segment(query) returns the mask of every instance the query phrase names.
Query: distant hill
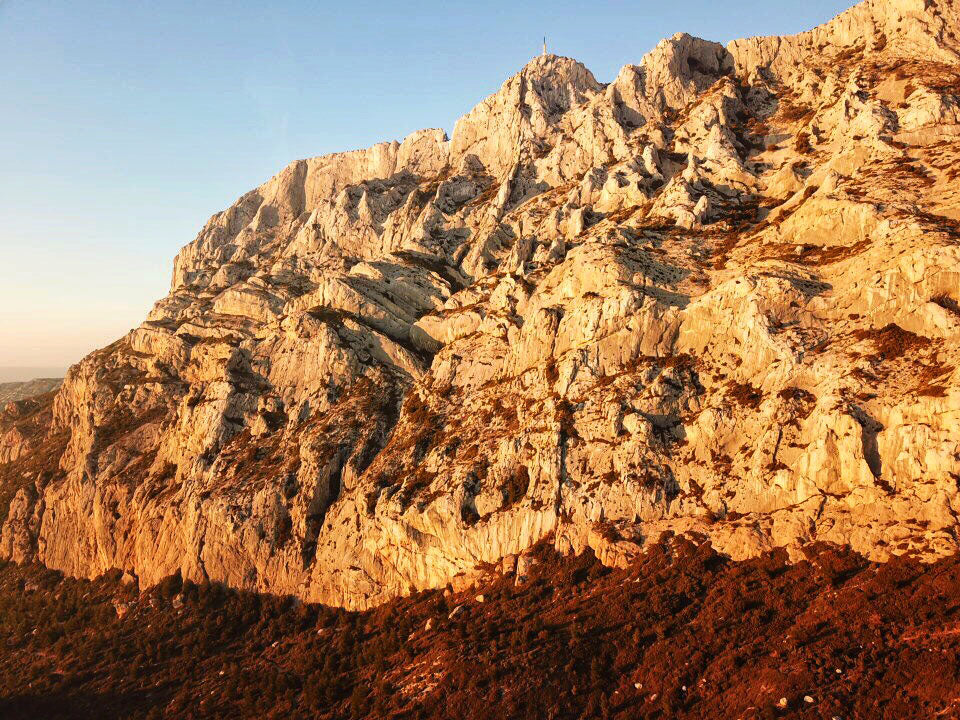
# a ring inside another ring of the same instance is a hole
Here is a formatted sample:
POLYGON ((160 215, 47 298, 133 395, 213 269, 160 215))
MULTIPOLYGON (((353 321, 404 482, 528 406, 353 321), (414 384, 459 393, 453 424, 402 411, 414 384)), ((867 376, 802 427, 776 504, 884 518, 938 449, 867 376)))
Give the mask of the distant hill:
POLYGON ((13 401, 20 400, 49 392, 61 385, 63 378, 37 378, 24 382, 14 382, 0 383, 0 405, 13 401))
POLYGON ((15 382, 26 382, 36 378, 61 378, 65 376, 67 367, 63 366, 0 366, 0 384, 15 382))

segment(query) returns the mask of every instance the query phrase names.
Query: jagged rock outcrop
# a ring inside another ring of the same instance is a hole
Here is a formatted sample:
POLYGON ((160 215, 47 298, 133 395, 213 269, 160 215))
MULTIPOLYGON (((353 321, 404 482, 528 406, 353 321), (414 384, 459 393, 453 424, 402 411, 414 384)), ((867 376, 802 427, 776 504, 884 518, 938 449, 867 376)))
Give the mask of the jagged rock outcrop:
POLYGON ((0 554, 90 576, 118 566, 148 584, 175 573, 359 608, 517 556, 549 533, 564 552, 591 547, 605 563, 620 564, 666 532, 702 532, 723 552, 738 558, 819 539, 849 545, 875 559, 913 550, 929 557, 957 551, 960 469, 960 205, 956 168, 960 153, 960 18, 948 0, 866 1, 809 34, 737 41, 728 47, 676 34, 604 86, 579 62, 554 56, 537 58, 458 122, 451 141, 433 129, 365 150, 298 161, 212 219, 176 259, 171 290, 139 328, 73 367, 55 398, 25 417, 3 415, 5 511, 0 554))

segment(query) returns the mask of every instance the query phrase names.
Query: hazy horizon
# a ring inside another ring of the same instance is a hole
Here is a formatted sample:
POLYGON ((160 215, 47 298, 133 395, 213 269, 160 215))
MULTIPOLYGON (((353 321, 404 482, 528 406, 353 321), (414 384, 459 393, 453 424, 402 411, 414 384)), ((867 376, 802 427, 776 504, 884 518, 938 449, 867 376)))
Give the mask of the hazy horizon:
POLYGON ((35 379, 48 378, 59 378, 64 377, 67 367, 21 366, 0 366, 0 383, 17 382, 21 382, 35 379))
POLYGON ((0 368, 65 367, 135 327, 167 289, 175 253, 193 238, 207 219, 296 159, 368 146, 429 126, 447 129, 537 53, 545 33, 550 51, 579 59, 602 81, 611 81, 621 66, 639 61, 660 39, 681 31, 723 42, 746 35, 789 34, 819 25, 854 3, 844 0, 818 0, 805 4, 749 0, 733 5, 694 0, 685 4, 639 3, 493 3, 456 9, 432 0, 413 7, 365 2, 343 6, 289 1, 267 6, 249 3, 46 2, 0 1, 0 81, 5 89, 6 110, 0 118, 0 259, 0 368))

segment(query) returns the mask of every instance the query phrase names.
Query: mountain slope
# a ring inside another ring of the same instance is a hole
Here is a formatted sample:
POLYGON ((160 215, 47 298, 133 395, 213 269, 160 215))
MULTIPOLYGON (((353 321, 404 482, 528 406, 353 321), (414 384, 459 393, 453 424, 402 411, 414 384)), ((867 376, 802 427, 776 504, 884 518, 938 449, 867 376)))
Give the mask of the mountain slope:
POLYGON ((657 546, 626 569, 604 569, 589 552, 565 559, 540 545, 532 553, 538 562, 522 583, 510 575, 490 580, 467 594, 428 591, 355 613, 171 578, 143 593, 116 572, 94 581, 72 580, 41 568, 0 563, 0 713, 4 718, 173 717, 446 718, 601 718, 605 719, 824 718, 924 720, 957 716, 960 648, 960 556, 924 565, 914 558, 873 565, 852 552, 813 546, 804 560, 790 565, 782 550, 737 563, 721 557, 704 544, 676 541, 657 546))
MULTIPOLYGON (((681 34, 664 41, 606 86, 569 57, 538 57, 459 121, 450 140, 434 129, 365 150, 298 161, 212 219, 175 260, 171 290, 138 329, 73 367, 49 408, 50 423, 23 459, 2 468, 5 487, 16 492, 0 534, 0 555, 91 577, 113 567, 131 570, 147 585, 173 573, 354 608, 466 577, 482 563, 523 564, 523 553, 549 533, 564 554, 591 548, 605 564, 623 565, 664 532, 702 532, 723 553, 742 559, 782 545, 796 558, 802 545, 818 539, 848 545, 876 560, 913 549, 928 558, 956 552, 960 472, 960 388, 955 362, 960 334, 960 199, 956 170, 960 144, 960 18, 949 0, 864 2, 825 25, 801 36, 734 41, 728 48, 681 34)), ((5 415, 5 429, 27 421, 5 415)))

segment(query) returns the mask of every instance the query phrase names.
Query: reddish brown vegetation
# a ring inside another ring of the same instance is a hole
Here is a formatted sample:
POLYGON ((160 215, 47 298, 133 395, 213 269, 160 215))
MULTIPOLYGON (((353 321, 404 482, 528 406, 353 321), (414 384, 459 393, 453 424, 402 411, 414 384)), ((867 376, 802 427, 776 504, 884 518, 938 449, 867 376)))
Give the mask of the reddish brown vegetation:
POLYGON ((805 562, 790 566, 781 552, 738 564, 717 556, 708 546, 679 541, 655 549, 624 571, 601 567, 590 554, 565 560, 542 548, 529 580, 516 588, 508 576, 483 587, 484 603, 472 599, 477 591, 445 597, 439 592, 422 593, 364 613, 352 613, 171 579, 141 596, 120 586, 115 575, 92 582, 66 579, 51 571, 7 565, 0 569, 0 714, 4 717, 138 717, 615 718, 934 717, 956 717, 960 662, 960 557, 925 566, 907 557, 877 566, 848 551, 818 547, 805 562), (114 602, 131 603, 124 618, 117 618, 114 602))
POLYGON ((786 387, 778 393, 781 398, 787 401, 796 401, 805 405, 809 405, 815 402, 815 397, 807 391, 796 387, 786 387))
POLYGON ((811 120, 815 113, 814 108, 793 101, 787 98, 783 98, 780 103, 775 119, 785 123, 792 123, 805 124, 811 120))
POLYGON ((784 244, 770 245, 775 252, 765 257, 808 266, 823 266, 832 264, 858 256, 870 246, 871 242, 867 239, 849 246, 845 245, 816 245, 810 244, 796 245, 784 244))
POLYGON ((892 69, 896 77, 901 80, 909 80, 913 83, 919 82, 924 86, 936 93, 942 95, 956 94, 960 93, 960 73, 956 66, 950 65, 944 63, 918 60, 899 60, 895 68, 880 68, 879 72, 888 72, 892 69))
POLYGON ((760 405, 763 399, 763 394, 756 388, 748 383, 742 384, 731 381, 728 384, 728 396, 742 406, 751 409, 757 409, 760 405))
POLYGON ((960 304, 954 299, 948 295, 942 294, 932 298, 931 301, 954 315, 960 316, 960 304))
MULTIPOLYGON (((877 369, 882 361, 890 362, 900 360, 902 370, 906 370, 918 382, 912 391, 919 395, 937 397, 945 396, 947 389, 942 383, 947 375, 952 372, 953 367, 942 364, 938 352, 939 342, 907 331, 894 324, 889 324, 881 329, 871 329, 856 331, 853 336, 860 340, 872 340, 876 353, 868 357, 877 369)), ((880 378, 858 369, 856 374, 866 381, 875 382, 880 378)), ((898 382, 902 382, 908 375, 898 376, 898 382)))
POLYGON ((887 361, 899 358, 911 351, 925 348, 931 344, 930 340, 903 329, 892 323, 881 329, 869 329, 857 331, 853 335, 859 340, 872 340, 876 350, 878 359, 887 361))

